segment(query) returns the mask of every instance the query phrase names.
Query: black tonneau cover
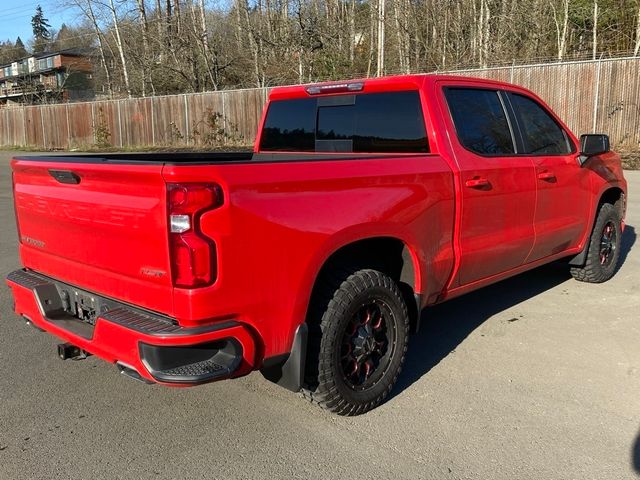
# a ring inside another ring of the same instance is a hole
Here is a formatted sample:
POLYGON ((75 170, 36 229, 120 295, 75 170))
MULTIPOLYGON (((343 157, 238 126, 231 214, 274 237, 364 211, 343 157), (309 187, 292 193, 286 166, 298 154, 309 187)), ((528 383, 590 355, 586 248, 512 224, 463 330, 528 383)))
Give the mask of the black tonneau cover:
POLYGON ((355 153, 343 153, 339 154, 290 152, 256 153, 248 151, 241 151, 237 152, 159 152, 131 153, 61 154, 25 156, 16 156, 15 159, 30 161, 71 163, 114 164, 137 164, 196 165, 235 163, 256 163, 335 160, 376 159, 404 157, 425 156, 425 153, 418 154, 414 153, 406 154, 401 153, 387 154, 355 153))

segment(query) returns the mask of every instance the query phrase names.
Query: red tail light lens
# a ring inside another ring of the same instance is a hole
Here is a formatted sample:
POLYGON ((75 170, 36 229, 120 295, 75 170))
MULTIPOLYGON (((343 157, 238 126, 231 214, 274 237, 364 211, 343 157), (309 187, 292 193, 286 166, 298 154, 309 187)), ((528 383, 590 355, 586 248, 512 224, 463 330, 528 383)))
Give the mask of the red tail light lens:
POLYGON ((169 241, 172 264, 173 285, 181 287, 191 288, 209 285, 215 281, 217 271, 215 246, 212 240, 204 235, 200 229, 200 218, 204 212, 217 208, 223 203, 221 188, 217 185, 193 183, 183 183, 179 184, 168 184, 168 203, 169 241))

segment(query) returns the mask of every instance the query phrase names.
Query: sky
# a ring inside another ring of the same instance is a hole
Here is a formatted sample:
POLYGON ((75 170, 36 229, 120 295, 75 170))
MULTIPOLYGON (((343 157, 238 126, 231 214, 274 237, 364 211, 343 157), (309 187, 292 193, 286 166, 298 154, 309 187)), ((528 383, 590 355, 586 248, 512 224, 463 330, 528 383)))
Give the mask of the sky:
POLYGON ((62 2, 58 0, 0 0, 0 40, 3 41, 9 39, 14 42, 19 35, 26 46, 28 39, 32 38, 31 21, 31 17, 34 15, 37 5, 41 5, 45 16, 53 29, 58 30, 63 23, 71 24, 76 23, 77 13, 69 9, 60 6, 62 2))

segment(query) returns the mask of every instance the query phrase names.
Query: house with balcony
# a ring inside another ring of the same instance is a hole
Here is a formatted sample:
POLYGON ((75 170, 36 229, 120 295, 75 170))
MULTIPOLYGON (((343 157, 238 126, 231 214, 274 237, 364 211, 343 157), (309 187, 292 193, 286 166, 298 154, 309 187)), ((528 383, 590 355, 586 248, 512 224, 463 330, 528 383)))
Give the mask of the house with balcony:
POLYGON ((91 61, 87 54, 76 50, 66 50, 55 52, 47 52, 26 57, 6 65, 0 65, 0 107, 15 104, 34 104, 89 100, 95 97, 93 85, 91 61))

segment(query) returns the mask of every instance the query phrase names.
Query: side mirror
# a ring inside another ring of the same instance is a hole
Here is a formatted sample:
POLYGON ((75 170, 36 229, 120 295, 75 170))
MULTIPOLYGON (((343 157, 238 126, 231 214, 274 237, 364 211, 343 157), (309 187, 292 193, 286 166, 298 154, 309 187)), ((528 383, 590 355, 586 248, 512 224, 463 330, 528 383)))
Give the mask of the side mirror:
POLYGON ((585 163, 587 159, 593 156, 609 152, 610 150, 610 144, 608 135, 604 134, 583 134, 580 138, 580 161, 581 165, 585 163))

